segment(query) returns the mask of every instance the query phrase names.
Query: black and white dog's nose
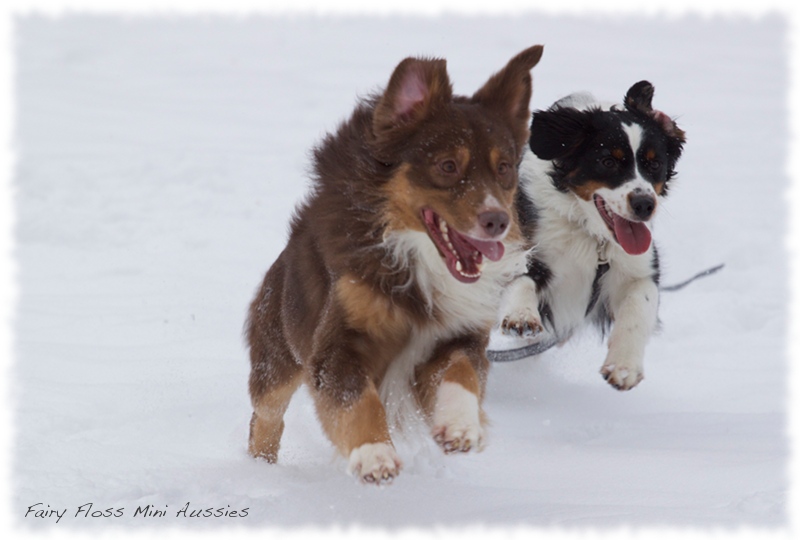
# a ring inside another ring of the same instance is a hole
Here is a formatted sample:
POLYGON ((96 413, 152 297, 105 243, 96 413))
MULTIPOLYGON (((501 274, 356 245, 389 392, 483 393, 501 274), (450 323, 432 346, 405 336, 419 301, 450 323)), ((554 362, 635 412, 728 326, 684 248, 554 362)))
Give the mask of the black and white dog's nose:
POLYGON ((648 220, 652 215, 656 206, 656 200, 652 195, 633 192, 628 196, 629 203, 633 213, 639 220, 644 221, 648 220))

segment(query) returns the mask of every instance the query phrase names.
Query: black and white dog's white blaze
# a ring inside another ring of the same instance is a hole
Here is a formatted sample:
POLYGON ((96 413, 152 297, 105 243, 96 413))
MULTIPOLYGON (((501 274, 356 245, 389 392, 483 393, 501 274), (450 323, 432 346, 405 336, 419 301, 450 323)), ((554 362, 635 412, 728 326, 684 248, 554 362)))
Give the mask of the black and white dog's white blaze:
POLYGON ((612 386, 626 391, 642 381, 644 348, 657 323, 659 264, 651 233, 652 222, 673 178, 686 136, 670 117, 652 107, 654 87, 645 80, 630 87, 621 105, 601 103, 588 93, 572 94, 558 101, 547 110, 534 112, 529 147, 521 165, 517 208, 524 231, 533 244, 527 275, 516 280, 508 289, 501 319, 503 332, 532 341, 547 339, 563 343, 590 321, 609 334, 607 356, 600 372, 612 386))

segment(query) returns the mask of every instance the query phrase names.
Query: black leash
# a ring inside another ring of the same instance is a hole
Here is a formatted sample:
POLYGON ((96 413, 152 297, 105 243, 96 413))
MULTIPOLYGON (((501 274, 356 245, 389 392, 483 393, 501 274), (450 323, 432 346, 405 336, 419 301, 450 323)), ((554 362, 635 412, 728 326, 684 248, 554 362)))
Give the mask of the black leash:
MULTIPOLYGON (((537 355, 551 348, 557 344, 557 340, 547 340, 515 349, 501 350, 486 350, 487 358, 492 362, 510 362, 537 355)), ((659 290, 663 292, 673 292, 682 289, 697 279, 711 275, 717 272, 723 268, 725 264, 720 264, 703 271, 680 283, 667 286, 659 287, 659 290)), ((598 273, 594 281, 592 298, 587 313, 588 314, 596 301, 595 294, 599 279, 609 267, 605 263, 605 268, 601 270, 602 266, 598 267, 598 273)))
POLYGON ((487 358, 492 362, 509 362, 519 360, 528 357, 537 355, 555 346, 557 342, 553 340, 539 342, 516 349, 500 350, 486 350, 487 358))
POLYGON ((699 278, 705 277, 713 274, 717 272, 723 268, 725 264, 720 264, 716 266, 703 271, 684 281, 680 283, 668 286, 660 287, 659 290, 662 291, 671 292, 679 290, 685 287, 692 282, 699 278))

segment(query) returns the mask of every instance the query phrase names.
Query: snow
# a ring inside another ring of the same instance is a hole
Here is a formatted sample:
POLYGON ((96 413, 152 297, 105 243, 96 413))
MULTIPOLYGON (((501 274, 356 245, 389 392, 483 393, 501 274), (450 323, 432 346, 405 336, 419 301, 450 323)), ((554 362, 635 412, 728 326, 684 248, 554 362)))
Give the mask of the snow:
POLYGON ((424 19, 411 17, 109 17, 70 15, 56 19, 28 16, 15 20, 17 166, 14 172, 15 248, 19 296, 13 323, 15 423, 11 514, 18 529, 206 528, 331 525, 389 528, 475 525, 597 527, 779 528, 788 526, 787 258, 782 238, 787 226, 788 24, 776 14, 760 18, 616 18, 531 15, 424 19), (726 269, 661 298, 662 331, 647 346, 644 382, 628 393, 615 392, 599 375, 605 347, 593 333, 534 359, 492 367, 485 409, 492 421, 483 453, 445 457, 428 439, 397 440, 404 470, 389 488, 358 485, 322 433, 306 390, 298 392, 288 410, 279 465, 256 462, 245 453, 250 408, 246 383, 249 366, 241 332, 248 303, 268 267, 283 247, 293 206, 306 194, 310 147, 349 114, 357 98, 385 84, 395 65, 407 55, 445 56, 457 93, 470 94, 520 49, 544 42, 544 57, 534 71, 533 108, 543 108, 572 91, 587 90, 604 99, 621 99, 629 85, 646 78, 656 85, 654 106, 677 118, 689 140, 655 234, 663 260, 663 282, 670 284, 723 261, 726 269), (246 517, 188 517, 176 514, 188 504, 195 509, 247 510, 246 517), (68 512, 59 522, 25 513, 36 504, 68 512), (74 515, 86 503, 118 517, 74 515), (167 514, 163 517, 133 517, 146 504, 167 514))

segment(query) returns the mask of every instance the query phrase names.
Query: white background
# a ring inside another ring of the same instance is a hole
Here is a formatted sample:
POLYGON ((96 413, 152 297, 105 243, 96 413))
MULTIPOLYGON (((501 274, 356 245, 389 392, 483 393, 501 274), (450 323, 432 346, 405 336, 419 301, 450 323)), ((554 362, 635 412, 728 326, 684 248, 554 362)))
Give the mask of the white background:
MULTIPOLYGON (((466 16, 462 14, 434 18, 248 17, 25 17, 15 24, 15 162, 12 190, 15 284, 11 297, 13 453, 11 511, 15 529, 44 525, 20 516, 35 501, 70 510, 86 502, 133 511, 137 505, 251 508, 246 525, 362 525, 384 527, 563 525, 573 527, 779 526, 788 522, 787 351, 788 309, 787 188, 790 27, 786 18, 567 15, 466 16), (631 393, 618 394, 599 378, 603 348, 594 334, 539 359, 493 369, 486 408, 493 421, 490 446, 483 454, 445 458, 419 441, 401 442, 407 469, 391 489, 369 491, 346 476, 318 428, 307 395, 299 394, 289 411, 280 466, 253 463, 244 452, 249 410, 246 393, 247 359, 240 333, 247 303, 268 265, 282 249, 291 208, 305 193, 308 149, 349 113, 356 98, 384 84, 396 63, 409 53, 445 56, 456 91, 469 94, 522 47, 545 42, 545 56, 534 72, 533 108, 545 107, 565 93, 585 88, 604 98, 620 98, 630 84, 646 77, 656 85, 655 106, 676 117, 689 138, 677 179, 656 230, 668 284, 719 261, 728 264, 722 273, 662 299, 663 332, 648 347, 645 382, 631 393)), ((88 524, 67 516, 55 530, 109 526, 109 519, 88 524)), ((191 527, 223 530, 227 522, 213 519, 191 527)), ((144 526, 140 518, 112 522, 125 529, 144 526)), ((166 517, 154 525, 185 527, 182 521, 166 517)))

